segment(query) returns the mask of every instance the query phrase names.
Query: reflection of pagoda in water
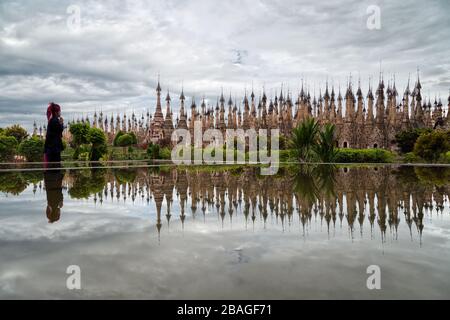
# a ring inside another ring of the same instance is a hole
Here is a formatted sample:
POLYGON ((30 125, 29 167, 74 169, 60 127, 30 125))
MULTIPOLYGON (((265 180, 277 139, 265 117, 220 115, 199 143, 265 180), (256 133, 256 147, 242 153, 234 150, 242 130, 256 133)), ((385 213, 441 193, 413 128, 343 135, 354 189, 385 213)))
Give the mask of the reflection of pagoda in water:
MULTIPOLYGON (((67 173, 63 182, 72 197, 78 197, 76 191, 80 186, 87 188, 86 181, 95 181, 101 185, 93 185, 95 190, 87 196, 101 204, 107 201, 120 202, 131 201, 154 202, 156 209, 156 226, 159 234, 163 227, 168 227, 171 219, 180 219, 183 229, 188 211, 194 219, 198 215, 217 214, 223 227, 226 218, 231 224, 235 215, 242 214, 246 226, 250 228, 260 221, 265 227, 269 223, 280 223, 284 229, 298 219, 304 232, 314 223, 326 224, 327 232, 347 224, 352 239, 359 232, 362 237, 365 223, 369 223, 372 237, 376 227, 380 230, 384 242, 389 230, 393 239, 397 239, 402 216, 411 233, 416 229, 420 237, 424 228, 423 217, 428 213, 435 211, 439 213, 449 208, 448 201, 450 190, 450 184, 436 184, 418 179, 421 171, 427 168, 402 168, 395 170, 391 167, 357 168, 342 168, 323 173, 319 172, 270 176, 256 176, 257 168, 246 167, 235 171, 222 171, 162 169, 154 171, 150 168, 93 171, 84 176, 77 171, 67 173), (176 213, 172 212, 174 201, 180 206, 176 213), (162 211, 165 203, 165 212, 162 211)), ((423 172, 423 177, 430 177, 430 172, 423 172)), ((84 191, 80 197, 86 196, 84 191)))

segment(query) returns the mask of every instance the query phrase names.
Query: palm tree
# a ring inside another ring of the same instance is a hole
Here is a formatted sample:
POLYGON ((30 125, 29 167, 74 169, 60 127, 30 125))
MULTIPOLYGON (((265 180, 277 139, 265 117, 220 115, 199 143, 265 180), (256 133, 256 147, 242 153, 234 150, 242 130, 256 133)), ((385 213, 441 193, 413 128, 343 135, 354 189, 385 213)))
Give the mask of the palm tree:
POLYGON ((307 162, 313 160, 313 148, 317 141, 317 135, 319 131, 319 125, 314 118, 308 118, 298 125, 292 132, 292 137, 290 143, 292 149, 295 157, 301 162, 307 162))
POLYGON ((318 143, 313 145, 313 150, 317 156, 322 162, 329 163, 333 162, 336 158, 337 154, 337 150, 335 147, 336 138, 335 140, 335 125, 330 124, 326 124, 323 128, 319 133, 318 143))

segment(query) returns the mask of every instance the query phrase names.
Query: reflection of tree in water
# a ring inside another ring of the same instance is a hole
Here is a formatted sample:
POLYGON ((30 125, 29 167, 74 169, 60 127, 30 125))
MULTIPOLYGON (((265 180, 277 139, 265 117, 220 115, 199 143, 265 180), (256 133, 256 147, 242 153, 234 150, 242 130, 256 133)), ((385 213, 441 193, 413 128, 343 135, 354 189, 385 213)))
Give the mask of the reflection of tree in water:
POLYGON ((106 169, 101 168, 99 169, 74 170, 69 173, 73 180, 73 182, 68 192, 71 197, 77 199, 88 199, 91 195, 103 192, 106 184, 106 169))
POLYGON ((24 191, 30 184, 36 184, 43 180, 43 172, 39 171, 30 171, 28 172, 12 172, 0 173, 0 192, 8 193, 14 195, 18 195, 24 191))
POLYGON ((433 185, 439 187, 441 187, 449 184, 450 178, 450 168, 446 167, 415 167, 414 170, 417 177, 420 182, 433 185))
POLYGON ((299 195, 307 204, 311 205, 317 201, 326 197, 335 196, 334 188, 336 181, 335 175, 336 167, 332 165, 323 165, 317 166, 301 165, 292 169, 293 173, 294 186, 293 191, 299 195))
POLYGON ((394 172, 397 179, 402 183, 412 188, 419 186, 428 187, 442 187, 448 185, 450 180, 450 167, 441 166, 431 167, 421 166, 402 166, 397 168, 394 172))
POLYGON ((137 170, 129 168, 125 169, 116 169, 114 170, 114 174, 116 181, 120 184, 132 183, 136 180, 137 174, 137 170))

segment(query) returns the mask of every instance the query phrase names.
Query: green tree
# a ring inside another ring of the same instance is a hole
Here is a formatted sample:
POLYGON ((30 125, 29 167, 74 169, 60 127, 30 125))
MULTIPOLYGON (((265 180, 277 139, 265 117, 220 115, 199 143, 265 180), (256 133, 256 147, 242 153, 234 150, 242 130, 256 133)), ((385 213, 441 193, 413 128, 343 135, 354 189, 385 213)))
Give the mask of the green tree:
POLYGON ((102 193, 106 184, 105 170, 96 168, 97 169, 85 170, 75 170, 69 174, 73 177, 73 183, 68 192, 71 197, 77 199, 88 199, 92 195, 102 193))
POLYGON ((164 147, 159 150, 159 159, 168 160, 172 159, 171 158, 171 151, 168 147, 164 147))
POLYGON ((128 133, 132 138, 133 143, 131 144, 136 145, 138 143, 137 138, 134 132, 129 132, 131 133, 128 133))
POLYGON ((30 162, 38 162, 42 161, 44 149, 44 140, 38 137, 35 136, 28 139, 22 141, 19 145, 18 149, 18 153, 23 156, 30 162))
POLYGON ((123 136, 125 134, 124 132, 120 130, 116 135, 114 138, 113 142, 113 146, 118 146, 118 141, 122 135, 123 136))
POLYGON ((442 154, 439 160, 443 163, 450 164, 450 151, 447 152, 442 154))
POLYGON ((107 152, 106 136, 102 130, 98 128, 90 128, 87 135, 87 141, 92 144, 91 145, 91 149, 89 155, 89 160, 92 161, 99 161, 107 152))
POLYGON ((6 136, 10 136, 15 138, 19 144, 25 139, 28 137, 28 133, 27 132, 24 128, 19 125, 14 125, 10 127, 7 127, 4 131, 4 135, 6 136))
POLYGON ((157 144, 150 143, 147 149, 147 155, 149 159, 159 159, 160 157, 160 146, 157 144))
POLYGON ((421 134, 425 134, 431 132, 431 129, 427 129, 423 128, 421 129, 416 129, 406 130, 399 133, 395 135, 395 140, 402 153, 408 153, 413 151, 415 143, 421 134))
POLYGON ((14 159, 14 155, 16 154, 16 150, 18 143, 15 137, 11 136, 0 135, 0 161, 10 161, 14 159))
POLYGON ((90 143, 88 141, 88 135, 90 127, 89 124, 85 123, 77 123, 75 124, 70 125, 69 132, 71 133, 72 137, 71 145, 75 150, 73 157, 76 161, 78 159, 80 152, 80 147, 84 144, 90 143))
POLYGON ((335 148, 336 142, 335 125, 330 124, 326 124, 319 133, 318 141, 314 146, 313 144, 313 149, 318 158, 323 162, 330 163, 335 161, 337 154, 337 149, 335 148))
POLYGON ((123 134, 117 139, 116 144, 118 146, 123 147, 125 155, 126 153, 127 155, 127 148, 133 145, 135 140, 134 139, 132 135, 128 134, 123 134))
POLYGON ((289 145, 289 139, 287 137, 280 135, 279 140, 279 150, 284 150, 288 149, 289 145))
POLYGON ((293 150, 293 154, 299 161, 304 162, 311 161, 313 158, 313 147, 317 142, 317 135, 319 131, 319 125, 314 118, 308 118, 301 123, 295 128, 293 129, 290 144, 293 150))
POLYGON ((435 131, 426 134, 422 134, 417 140, 414 146, 414 154, 428 161, 435 162, 440 158, 441 154, 450 151, 450 131, 435 130, 435 131))
MULTIPOLYGON (((129 135, 131 138, 131 145, 134 145, 138 143, 137 138, 134 132, 126 133, 122 131, 119 131, 116 135, 113 141, 113 146, 121 146, 119 145, 119 141, 123 135, 129 135)), ((128 137, 127 139, 129 139, 128 137)))

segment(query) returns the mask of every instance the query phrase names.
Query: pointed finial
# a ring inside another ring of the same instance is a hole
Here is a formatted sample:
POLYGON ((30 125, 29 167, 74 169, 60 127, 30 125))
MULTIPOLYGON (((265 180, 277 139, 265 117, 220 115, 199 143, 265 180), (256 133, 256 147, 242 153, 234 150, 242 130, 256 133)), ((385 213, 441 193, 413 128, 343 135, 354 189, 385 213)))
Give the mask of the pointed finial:
POLYGON ((161 91, 160 80, 160 75, 158 71, 158 82, 156 90, 159 92, 161 91))
POLYGON ((223 94, 223 88, 222 86, 221 91, 220 102, 222 103, 226 102, 225 101, 223 94))
POLYGON ((382 61, 380 58, 379 65, 379 79, 381 83, 382 77, 382 61))
POLYGON ((184 86, 182 81, 182 88, 180 96, 180 100, 184 101, 185 100, 184 91, 184 86))

